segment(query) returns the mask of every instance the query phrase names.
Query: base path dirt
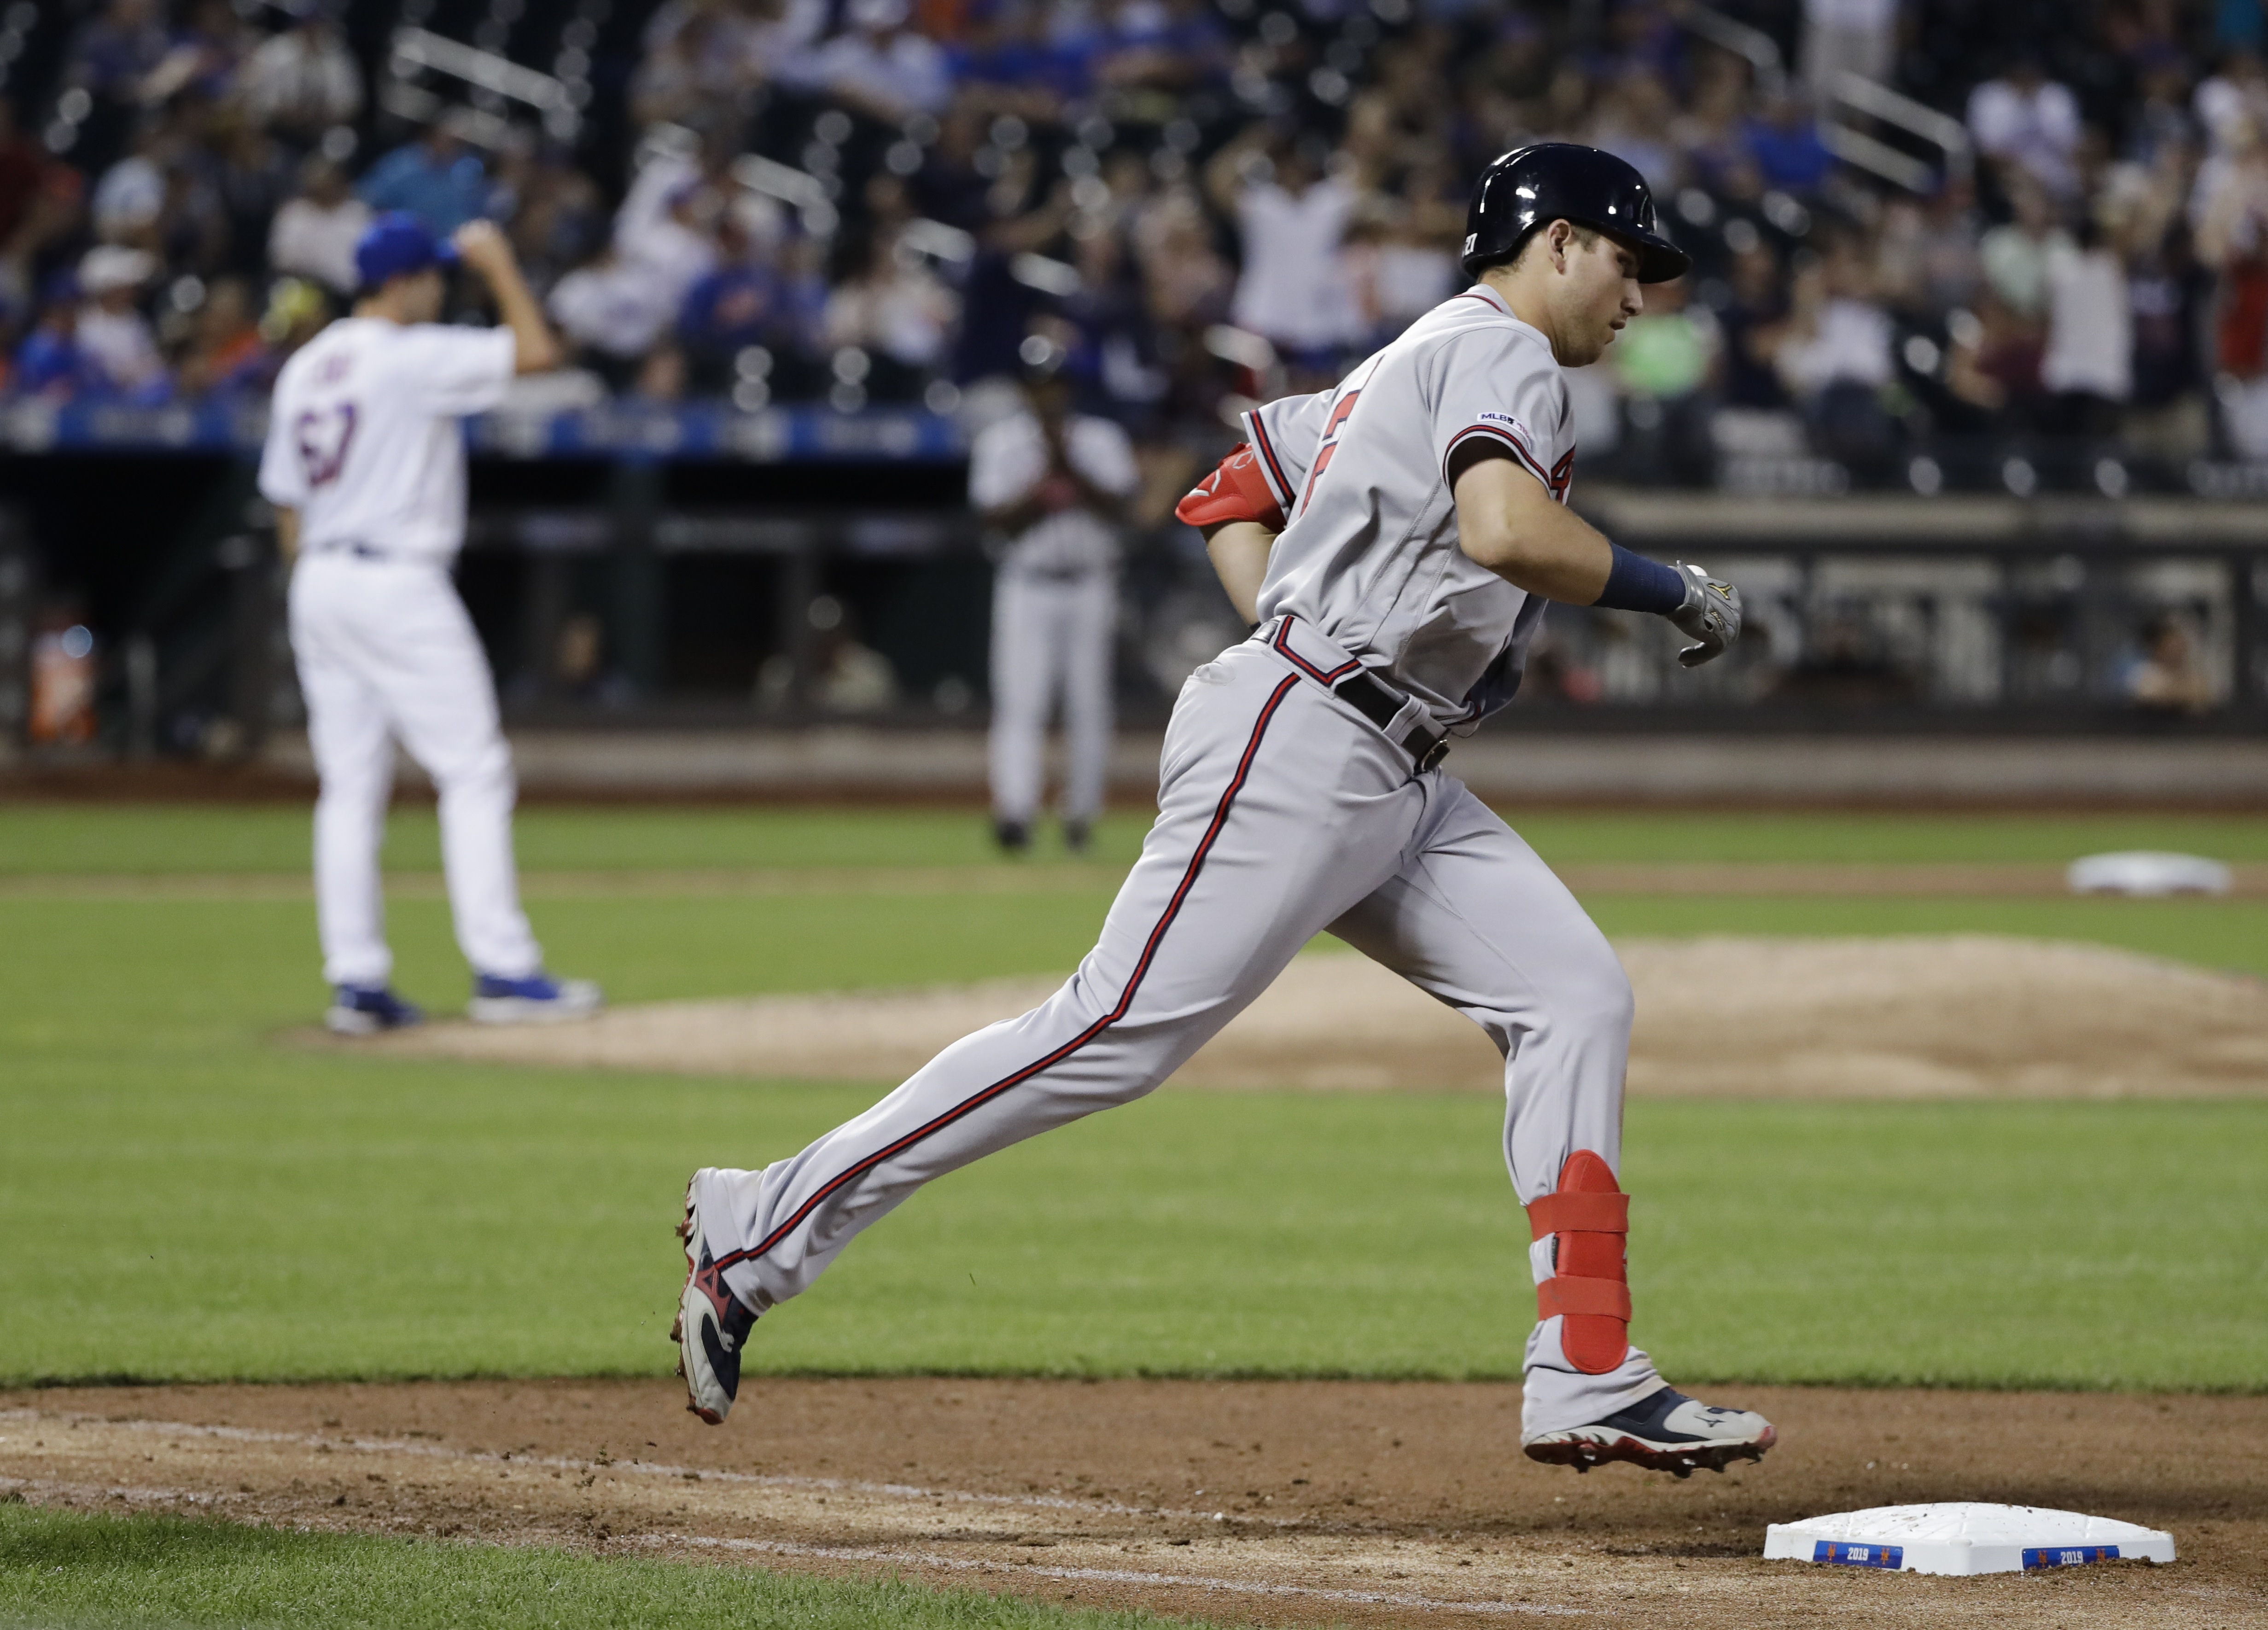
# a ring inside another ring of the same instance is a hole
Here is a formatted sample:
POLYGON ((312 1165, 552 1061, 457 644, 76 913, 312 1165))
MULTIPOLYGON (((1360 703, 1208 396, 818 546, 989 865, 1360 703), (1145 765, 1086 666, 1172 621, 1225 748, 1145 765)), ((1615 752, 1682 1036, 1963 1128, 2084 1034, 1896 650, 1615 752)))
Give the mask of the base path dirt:
MULTIPOLYGON (((1635 1095, 1834 1098, 2030 1098, 2218 1097, 2268 1093, 2268 984, 2098 945, 1975 935, 1881 937, 1631 939, 1616 945, 1638 995, 1629 1087, 1635 1095)), ((786 1078, 901 1080, 958 1037, 1035 1006, 1061 982, 1048 977, 914 990, 651 1003, 614 1010, 586 1024, 500 1029, 450 1022, 349 1045, 426 1056, 786 1078)), ((1356 954, 1307 954, 1175 1076, 1173 1084, 1194 1087, 1501 1090, 1502 1062, 1476 1025, 1356 954)))
POLYGON ((80 1509, 202 1509, 240 1521, 522 1543, 828 1574, 890 1571, 982 1590, 1265 1625, 1457 1626, 1557 1619, 1613 1626, 2229 1626, 2268 1625, 2268 1399, 1747 1388, 1727 1397, 1771 1414, 1784 1439, 1763 1464, 1684 1479, 1612 1466, 1585 1476, 1528 1463, 1517 1450, 1519 1391, 1509 1384, 922 1379, 751 1380, 732 1422, 711 1430, 684 1413, 677 1384, 642 1381, 122 1388, 0 1393, 0 1492, 80 1509), (2171 1531, 2182 1560, 1958 1580, 1760 1560, 1765 1524, 1826 1512, 1936 1499, 1975 1499, 2080 1510, 2171 1531))

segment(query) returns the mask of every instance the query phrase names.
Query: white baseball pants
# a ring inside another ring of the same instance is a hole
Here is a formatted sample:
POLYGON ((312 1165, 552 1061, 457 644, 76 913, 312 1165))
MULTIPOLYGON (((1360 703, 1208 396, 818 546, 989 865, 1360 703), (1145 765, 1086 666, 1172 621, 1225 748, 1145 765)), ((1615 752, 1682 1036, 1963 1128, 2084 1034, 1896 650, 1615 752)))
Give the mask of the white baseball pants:
MULTIPOLYGON (((930 1180, 1022 1139, 1150 1092, 1266 987, 1314 933, 1327 929, 1479 1024, 1506 1055, 1506 1156, 1521 1204, 1550 1192, 1569 1154, 1587 1148, 1618 1166, 1622 1097, 1633 998, 1606 939, 1535 852, 1458 781, 1438 771, 1413 776, 1410 757, 1359 714, 1258 639, 1197 670, 1181 692, 1164 744, 1159 817, 1108 915, 1099 943, 1061 990, 1039 1008, 958 1041, 868 1112, 767 1169, 714 1172, 699 1197, 708 1244, 733 1292, 760 1311, 806 1289, 852 1237, 930 1180)), ((1640 1399, 1663 1384, 1645 1354, 1633 1347, 1617 1370, 1586 1376, 1565 1361, 1555 1315, 1528 1336, 1523 1430, 1529 1435, 1589 1423, 1640 1399)), ((1326 672, 1345 658, 1299 624, 1294 646, 1326 672)), ((1529 1256, 1532 1279, 1550 1275, 1549 1237, 1529 1256)))
POLYGON ((391 974, 392 957, 385 938, 379 857, 398 739, 437 785, 445 870, 458 943, 475 971, 515 978, 534 973, 543 962, 517 896, 511 822, 516 791, 509 750, 501 732, 492 679, 474 628, 443 564, 328 552, 305 557, 293 570, 289 596, 289 627, 320 787, 314 819, 314 868, 324 978, 332 984, 383 985, 391 974))
POLYGON ((1036 814, 1041 799, 1045 731, 1060 694, 1070 766, 1060 812, 1068 822, 1093 822, 1103 804, 1112 734, 1112 680, 1116 632, 1115 575, 1102 569, 1066 576, 1049 576, 1008 568, 995 581, 990 667, 994 712, 988 743, 993 812, 998 819, 1028 826, 1036 814))

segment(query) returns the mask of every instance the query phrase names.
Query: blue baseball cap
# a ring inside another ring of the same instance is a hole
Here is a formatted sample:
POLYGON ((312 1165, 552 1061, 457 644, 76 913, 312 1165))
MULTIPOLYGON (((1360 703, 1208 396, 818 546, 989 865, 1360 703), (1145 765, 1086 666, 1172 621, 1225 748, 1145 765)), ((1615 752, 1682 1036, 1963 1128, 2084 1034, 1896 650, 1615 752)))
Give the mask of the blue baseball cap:
POLYGON ((378 216, 358 240, 354 255, 362 292, 372 293, 391 278, 415 274, 433 266, 455 266, 460 258, 453 241, 438 238, 413 216, 400 210, 378 216))

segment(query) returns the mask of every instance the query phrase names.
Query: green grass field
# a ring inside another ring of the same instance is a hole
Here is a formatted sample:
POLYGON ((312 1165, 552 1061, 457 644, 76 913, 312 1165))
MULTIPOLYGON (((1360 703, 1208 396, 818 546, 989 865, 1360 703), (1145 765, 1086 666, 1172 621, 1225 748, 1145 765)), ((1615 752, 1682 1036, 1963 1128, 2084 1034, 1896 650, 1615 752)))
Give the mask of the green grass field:
MULTIPOLYGON (((320 1009, 306 900, 41 894, 39 873, 244 871, 297 864, 303 811, 36 807, 0 811, 0 848, 18 873, 1 937, 0 1229, 0 1377, 14 1380, 664 1373, 675 1191, 691 1164, 775 1159, 872 1099, 873 1089, 379 1060, 277 1040, 320 1009)), ((2247 1389, 2268 1375, 2258 1298, 2268 1285, 2267 1103, 1976 1105, 1634 1104, 1626 1163, 1643 1221, 1633 1267, 1645 1342, 1683 1378, 2247 1389)), ((815 1294, 768 1321, 751 1362, 786 1371, 1510 1375, 1530 1305, 1491 1101, 1462 1095, 1164 1094, 1020 1148, 940 1184, 864 1240, 815 1294)), ((1102 886, 999 887, 975 890, 545 898, 535 912, 556 966, 600 977, 621 1000, 960 979, 1066 969, 1086 945, 1108 896, 1102 886)), ((1607 899, 1597 913, 1611 934, 2000 931, 2095 940, 2268 974, 2268 908, 2255 901, 1607 899)), ((546 811, 526 817, 521 846, 531 867, 840 865, 857 860, 990 868, 978 821, 955 813, 546 811)), ((1771 842, 1845 858, 2057 857, 2117 842, 2239 850, 2239 823, 1717 818, 1684 834, 1687 859, 1757 855, 1771 842)), ((441 903, 409 899, 393 910, 404 987, 439 1004, 463 988, 441 903)), ((1675 822, 1526 822, 1548 855, 1659 858, 1675 822)), ((414 869, 431 823, 412 812, 396 836, 414 869)), ((1130 855, 1141 823, 1116 820, 1107 852, 1130 855)))
POLYGON ((785 1572, 626 1559, 593 1560, 557 1551, 278 1531, 166 1516, 109 1517, 0 1504, 0 1626, 225 1626, 230 1630, 273 1630, 314 1625, 352 1630, 716 1630, 720 1625, 757 1630, 1159 1630, 1174 1622, 1140 1612, 1085 1611, 890 1581, 827 1582, 785 1572))
MULTIPOLYGON (((2233 862, 2268 862, 2268 822, 2234 816, 2154 815, 1679 813, 1588 811, 1519 814, 1516 826, 1552 862, 2065 862, 2087 853, 2128 848, 2182 848, 2233 862)), ((516 831, 520 863, 532 870, 965 864, 993 858, 983 821, 958 814, 893 810, 607 809, 534 805, 519 811, 516 831)), ((301 872, 307 863, 309 832, 306 810, 284 804, 167 807, 54 804, 0 809, 0 875, 301 872)), ((404 870, 437 870, 441 862, 431 807, 409 805, 394 811, 388 839, 387 863, 404 870)), ((1101 825, 1097 853, 1103 860, 1131 861, 1148 818, 1119 811, 1101 825)))
MULTIPOLYGON (((0 813, 0 1381, 666 1373, 679 1259, 667 1234, 690 1165, 773 1159, 869 1101, 875 1089, 393 1061, 292 1041, 320 1010, 310 902, 286 890, 137 892, 132 878, 301 871, 308 840, 304 810, 38 806, 0 813)), ((1640 1338, 1675 1379, 2255 1390, 2268 1377, 2267 1103, 1633 1104, 1627 1122, 1640 1338)), ((1023 1146, 940 1183, 864 1239, 813 1295, 766 1319, 750 1361, 771 1371, 1510 1376, 1530 1311, 1521 1220, 1499 1166, 1497 1105, 1480 1097, 1167 1093, 1023 1146)), ((1000 867, 964 813, 532 810, 519 827, 523 864, 548 871, 921 866, 920 886, 747 893, 543 889, 533 912, 556 968, 601 978, 617 1000, 912 983, 1066 969, 1086 948, 1109 897, 1107 875, 1000 867)), ((0 1625, 832 1625, 1086 1630, 1164 1622, 902 1586, 449 1544, 314 1535, 0 1506, 0 1625)), ((2095 848, 2160 846, 2268 859, 2268 825, 2231 819, 1550 816, 1518 823, 1553 861, 2063 861, 2095 848)), ((2268 976, 2268 904, 2257 901, 1609 898, 1594 904, 1610 934, 2002 932, 2097 941, 2268 976)), ((438 899, 406 898, 392 908, 401 984, 434 1005, 453 1005, 465 980, 438 899)), ((408 872, 438 865, 430 811, 396 818, 388 863, 408 872)), ((1121 816, 1101 832, 1101 860, 1130 861, 1145 822, 1121 816)))

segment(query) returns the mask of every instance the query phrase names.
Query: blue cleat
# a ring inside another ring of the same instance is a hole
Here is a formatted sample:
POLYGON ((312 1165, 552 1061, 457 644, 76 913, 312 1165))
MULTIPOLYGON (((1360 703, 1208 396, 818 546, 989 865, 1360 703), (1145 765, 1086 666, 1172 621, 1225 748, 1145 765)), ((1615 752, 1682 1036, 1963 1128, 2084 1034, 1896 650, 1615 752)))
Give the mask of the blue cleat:
POLYGON ((325 1015, 326 1027, 335 1033, 346 1036, 363 1036, 417 1025, 423 1021, 423 1011, 384 986, 373 987, 341 984, 335 987, 333 1003, 325 1015))
POLYGON ((599 986, 589 980, 556 979, 540 971, 520 979, 488 974, 477 974, 468 1011, 470 1018, 482 1024, 541 1024, 587 1017, 600 1010, 604 1002, 599 986))

